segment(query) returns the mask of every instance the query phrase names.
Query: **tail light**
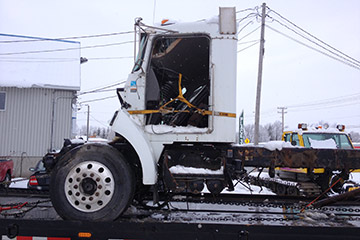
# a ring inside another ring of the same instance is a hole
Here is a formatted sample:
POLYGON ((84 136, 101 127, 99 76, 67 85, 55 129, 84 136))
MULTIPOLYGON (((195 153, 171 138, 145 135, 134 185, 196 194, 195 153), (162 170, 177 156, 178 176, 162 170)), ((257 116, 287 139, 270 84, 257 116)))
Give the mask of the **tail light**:
POLYGON ((34 186, 38 186, 38 182, 36 176, 31 176, 29 180, 29 185, 34 186))

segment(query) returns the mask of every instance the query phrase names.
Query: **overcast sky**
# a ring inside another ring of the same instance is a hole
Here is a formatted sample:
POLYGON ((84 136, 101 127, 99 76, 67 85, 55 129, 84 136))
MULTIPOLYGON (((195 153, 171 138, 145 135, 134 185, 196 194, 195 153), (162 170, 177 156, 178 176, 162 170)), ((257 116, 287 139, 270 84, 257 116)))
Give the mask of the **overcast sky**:
MULTIPOLYGON (((281 119, 281 115, 277 112, 277 107, 288 107, 284 124, 294 129, 298 122, 316 123, 322 120, 331 123, 342 123, 356 128, 349 129, 360 131, 360 70, 330 58, 299 43, 294 40, 316 47, 277 22, 280 18, 277 13, 333 47, 345 53, 355 59, 360 61, 360 1, 356 0, 267 0, 267 6, 276 12, 267 13, 276 20, 268 18, 265 33, 265 51, 261 105, 261 124, 270 123, 281 119), (293 38, 284 37, 281 33, 293 38)), ((129 1, 111 0, 78 0, 74 1, 64 0, 0 0, 0 33, 52 38, 56 38, 114 33, 133 30, 134 18, 142 17, 144 23, 151 24, 159 22, 165 17, 186 22, 207 18, 217 15, 219 6, 234 6, 239 10, 260 6, 263 1, 251 0, 225 0, 221 1, 209 0, 184 0, 180 1, 158 0, 154 1, 148 0, 129 1)), ((81 56, 88 58, 88 62, 81 65, 81 93, 91 90, 125 81, 132 68, 133 44, 124 44, 120 45, 85 49, 81 49, 81 56)), ((245 113, 245 124, 254 123, 255 98, 259 49, 259 44, 251 45, 260 38, 260 29, 247 36, 246 35, 260 26, 259 20, 254 17, 243 20, 239 27, 247 26, 239 33, 239 45, 237 77, 238 89, 237 109, 239 114, 243 109, 245 113)), ((91 111, 91 125, 107 126, 114 112, 120 105, 115 97, 100 101, 89 102, 91 111)), ((77 39, 83 47, 124 42, 133 40, 133 33, 108 37, 89 38, 77 39)), ((115 96, 115 90, 103 93, 87 94, 79 96, 79 102, 115 96)), ((78 126, 86 125, 86 107, 82 107, 78 115, 78 126)), ((240 19, 252 11, 236 15, 240 19)), ((286 25, 295 28, 291 24, 286 25)))

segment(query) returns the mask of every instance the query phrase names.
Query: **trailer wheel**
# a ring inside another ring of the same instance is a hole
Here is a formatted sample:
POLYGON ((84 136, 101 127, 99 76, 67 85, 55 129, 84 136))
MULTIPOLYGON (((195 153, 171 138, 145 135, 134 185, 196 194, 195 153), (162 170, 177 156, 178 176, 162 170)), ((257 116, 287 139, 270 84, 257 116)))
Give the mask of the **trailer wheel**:
POLYGON ((130 167, 122 154, 115 149, 108 145, 100 144, 87 144, 74 149, 67 153, 60 161, 55 168, 51 178, 50 189, 50 194, 53 205, 58 214, 65 219, 87 220, 100 221, 110 221, 115 219, 124 212, 131 202, 134 192, 134 175, 130 167))

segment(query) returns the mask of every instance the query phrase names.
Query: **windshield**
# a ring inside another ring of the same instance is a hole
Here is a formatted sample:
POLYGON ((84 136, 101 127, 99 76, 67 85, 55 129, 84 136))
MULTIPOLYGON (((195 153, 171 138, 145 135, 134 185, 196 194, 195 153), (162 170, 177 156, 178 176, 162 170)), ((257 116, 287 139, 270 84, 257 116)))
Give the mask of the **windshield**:
POLYGON ((333 143, 336 144, 336 148, 345 149, 350 149, 353 147, 352 146, 347 135, 346 134, 330 133, 303 133, 304 147, 315 147, 315 143, 317 145, 321 142, 330 146, 332 142, 333 143))
POLYGON ((42 160, 40 160, 37 164, 35 168, 35 171, 46 171, 46 169, 45 168, 42 160))

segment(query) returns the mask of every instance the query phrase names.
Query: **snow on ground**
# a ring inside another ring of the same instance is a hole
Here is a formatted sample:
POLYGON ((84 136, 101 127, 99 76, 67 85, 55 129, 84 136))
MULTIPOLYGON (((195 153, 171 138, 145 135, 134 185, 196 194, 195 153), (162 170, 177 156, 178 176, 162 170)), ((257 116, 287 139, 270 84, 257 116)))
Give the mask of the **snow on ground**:
POLYGON ((13 178, 11 179, 12 183, 10 184, 10 188, 26 188, 24 189, 28 188, 28 181, 30 180, 23 178, 13 178))

